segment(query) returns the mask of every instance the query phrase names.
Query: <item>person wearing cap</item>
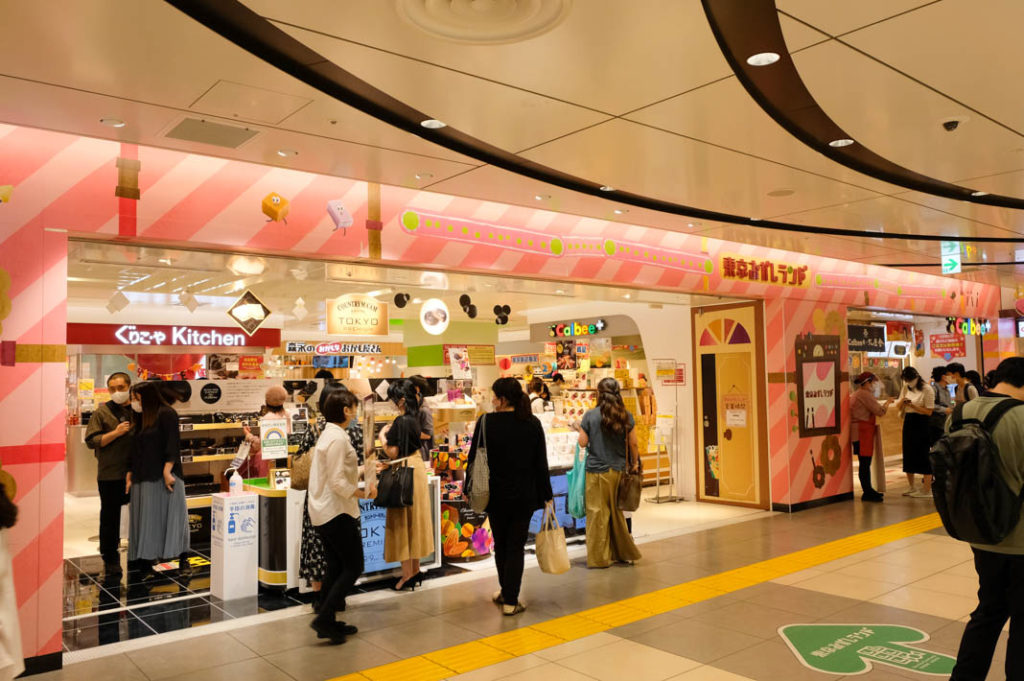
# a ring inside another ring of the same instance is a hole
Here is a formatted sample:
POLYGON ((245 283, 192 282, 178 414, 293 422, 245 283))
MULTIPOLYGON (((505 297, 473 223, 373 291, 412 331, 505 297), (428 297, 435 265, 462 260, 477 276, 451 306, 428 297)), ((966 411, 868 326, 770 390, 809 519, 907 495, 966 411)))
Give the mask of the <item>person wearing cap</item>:
MULTIPOLYGON (((270 463, 262 458, 260 437, 254 436, 246 425, 244 429, 246 439, 250 444, 250 454, 248 460, 240 466, 239 474, 244 478, 259 478, 269 476, 270 463)), ((260 410, 260 418, 266 417, 286 419, 289 435, 291 428, 291 423, 284 406, 288 398, 288 394, 283 386, 277 385, 268 388, 265 394, 265 403, 260 410)))
POLYGON ((883 495, 874 489, 871 480, 871 467, 874 449, 877 417, 884 415, 894 399, 890 398, 884 403, 879 403, 876 392, 878 378, 875 374, 865 371, 856 377, 853 383, 857 388, 851 396, 851 438, 853 450, 859 459, 859 478, 862 489, 862 502, 880 502, 884 499, 883 495))

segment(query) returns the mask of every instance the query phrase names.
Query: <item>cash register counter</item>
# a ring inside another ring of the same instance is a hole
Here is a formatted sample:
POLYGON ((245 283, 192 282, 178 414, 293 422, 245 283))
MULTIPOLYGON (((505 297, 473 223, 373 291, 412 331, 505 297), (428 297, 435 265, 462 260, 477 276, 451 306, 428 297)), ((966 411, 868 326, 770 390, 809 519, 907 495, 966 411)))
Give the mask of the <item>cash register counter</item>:
MULTIPOLYGON (((284 590, 297 589, 308 591, 308 585, 299 579, 299 567, 301 544, 303 511, 306 495, 305 491, 286 489, 271 489, 268 478, 256 478, 244 481, 244 490, 259 495, 259 547, 258 578, 261 587, 284 590)), ((390 577, 393 570, 400 567, 398 563, 387 563, 384 559, 384 540, 387 510, 374 507, 372 500, 360 500, 361 521, 364 555, 364 573, 359 582, 390 577)), ((441 566, 440 517, 440 479, 431 476, 428 481, 434 527, 435 552, 421 561, 422 570, 441 566)))

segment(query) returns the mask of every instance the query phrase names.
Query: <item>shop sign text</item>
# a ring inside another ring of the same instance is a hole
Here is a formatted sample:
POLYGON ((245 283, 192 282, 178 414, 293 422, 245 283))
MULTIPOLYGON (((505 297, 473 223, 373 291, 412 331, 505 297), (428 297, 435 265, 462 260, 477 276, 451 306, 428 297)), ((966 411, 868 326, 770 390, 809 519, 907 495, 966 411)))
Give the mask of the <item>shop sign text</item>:
POLYGON ((206 346, 242 346, 246 344, 244 335, 236 333, 222 333, 212 329, 195 329, 185 326, 176 326, 170 327, 170 342, 168 343, 168 333, 160 328, 153 330, 145 330, 132 325, 124 325, 115 332, 114 337, 121 343, 127 345, 157 345, 206 346))
POLYGON ((932 358, 938 358, 949 361, 955 358, 962 358, 966 357, 966 347, 965 338, 964 334, 947 333, 949 334, 933 334, 929 336, 930 353, 932 358))
POLYGON ((723 256, 721 264, 721 275, 723 279, 736 280, 795 287, 808 287, 808 265, 796 266, 785 263, 778 263, 766 260, 758 260, 750 259, 740 256, 723 256))
POLYGON ((335 355, 356 354, 382 354, 382 348, 380 344, 366 344, 333 342, 316 344, 293 341, 288 341, 285 347, 286 353, 295 354, 335 355))
POLYGON ((603 331, 608 327, 604 319, 599 319, 592 323, 571 322, 554 324, 549 327, 549 336, 554 338, 575 337, 581 336, 594 335, 603 331))
POLYGON ((332 335, 367 335, 374 336, 387 335, 389 331, 388 305, 370 296, 362 294, 348 294, 327 302, 327 332, 332 335))
POLYGON ((947 317, 947 332, 973 336, 984 335, 990 332, 991 325, 990 321, 986 319, 951 317, 947 317))

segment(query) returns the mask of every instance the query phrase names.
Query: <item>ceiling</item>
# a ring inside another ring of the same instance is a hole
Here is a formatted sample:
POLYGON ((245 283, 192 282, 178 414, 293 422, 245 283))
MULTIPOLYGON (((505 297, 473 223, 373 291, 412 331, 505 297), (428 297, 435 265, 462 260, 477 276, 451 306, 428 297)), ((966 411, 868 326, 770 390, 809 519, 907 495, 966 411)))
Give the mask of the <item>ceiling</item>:
POLYGON ((283 329, 287 338, 314 340, 325 335, 325 301, 349 293, 368 293, 390 304, 389 317, 393 320, 417 320, 422 300, 439 297, 446 302, 456 321, 470 321, 459 309, 459 296, 469 294, 478 309, 477 324, 494 325, 494 305, 509 305, 512 309, 508 324, 500 328, 504 333, 528 328, 526 313, 579 301, 610 301, 643 305, 697 305, 723 302, 717 297, 552 282, 371 266, 339 264, 274 257, 234 255, 227 253, 130 246, 115 243, 71 240, 69 244, 68 273, 68 321, 87 322, 228 325, 227 311, 245 290, 251 290, 273 313, 266 323, 283 329), (125 294, 131 304, 113 314, 105 308, 117 290, 125 294), (189 292, 201 305, 191 312, 180 304, 179 295, 189 292), (405 308, 399 309, 392 303, 396 293, 407 293, 413 298, 405 308), (300 320, 294 311, 300 297, 307 312, 300 320))
MULTIPOLYGON (((616 215, 614 202, 550 187, 478 162, 396 129, 341 104, 235 47, 162 2, 125 3, 113 0, 84 3, 7 3, 4 20, 16 27, 0 45, 0 121, 220 156, 682 231, 876 264, 938 264, 937 243, 871 238, 871 232, 941 234, 969 242, 971 237, 1021 238, 1022 244, 978 244, 964 259, 995 262, 1024 260, 1024 212, 939 198, 887 184, 834 163, 792 138, 750 99, 725 62, 698 0, 645 0, 642 4, 600 0, 573 1, 563 21, 547 32, 515 43, 480 45, 435 38, 399 16, 395 6, 410 0, 344 3, 327 0, 247 0, 245 4, 353 74, 451 126, 534 161, 624 190, 698 207, 780 221, 864 230, 865 238, 803 235, 700 222, 632 207, 616 215), (255 137, 235 150, 167 138, 166 133, 187 115, 258 130, 255 137), (118 130, 99 123, 106 116, 126 121, 118 130), (281 158, 278 149, 296 150, 298 155, 281 158)), ((797 69, 821 107, 859 142, 901 165, 941 180, 1013 196, 1024 197, 1024 91, 1012 86, 1024 73, 1024 46, 1014 32, 1024 21, 1024 4, 1010 0, 866 0, 855 3, 823 3, 816 0, 777 0, 781 24, 797 69), (954 133, 940 126, 950 116, 964 120, 954 133)), ((1024 268, 1011 266, 968 268, 962 277, 1007 285, 1024 278, 1024 268)))

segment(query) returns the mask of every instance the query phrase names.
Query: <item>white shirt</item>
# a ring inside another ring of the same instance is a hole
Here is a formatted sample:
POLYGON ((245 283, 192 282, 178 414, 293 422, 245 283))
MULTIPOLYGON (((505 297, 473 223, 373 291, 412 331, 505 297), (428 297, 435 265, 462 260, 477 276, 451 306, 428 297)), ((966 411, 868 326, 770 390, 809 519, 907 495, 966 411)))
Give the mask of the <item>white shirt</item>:
POLYGON ((924 409, 934 409, 935 405, 935 395, 931 386, 926 383, 920 391, 913 390, 909 390, 906 385, 903 386, 896 404, 902 403, 903 399, 909 399, 914 406, 924 409))
POLYGON ((545 410, 545 401, 536 393, 530 393, 529 398, 531 405, 531 412, 536 415, 543 414, 545 410))
POLYGON ((316 526, 324 525, 342 513, 355 518, 360 518, 359 502, 357 497, 359 473, 358 457, 345 430, 333 423, 327 423, 313 451, 308 486, 308 510, 312 524, 316 526))
POLYGON ((19 675, 24 669, 22 654, 19 617, 7 535, 9 530, 0 530, 0 679, 10 679, 19 675))

